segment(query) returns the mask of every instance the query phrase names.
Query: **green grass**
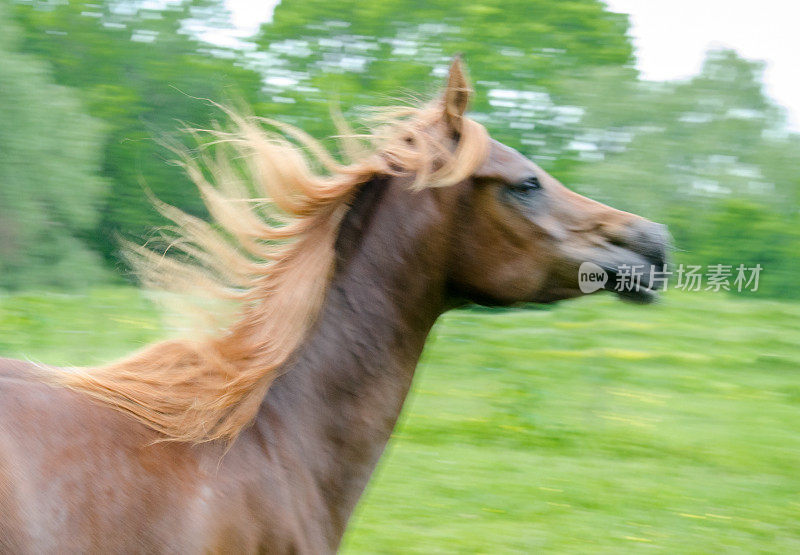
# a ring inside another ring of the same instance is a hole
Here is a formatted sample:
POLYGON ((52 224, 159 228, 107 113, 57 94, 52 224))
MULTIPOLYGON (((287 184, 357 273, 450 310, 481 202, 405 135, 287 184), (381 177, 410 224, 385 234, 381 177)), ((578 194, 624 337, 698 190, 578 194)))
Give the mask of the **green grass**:
MULTIPOLYGON (((461 311, 446 315, 435 328, 398 429, 351 524, 342 549, 347 553, 651 552, 684 553, 739 552, 800 553, 800 304, 730 298, 723 295, 673 294, 657 306, 632 306, 607 296, 578 300, 547 310, 489 312, 461 311)), ((99 290, 83 296, 27 295, 0 297, 0 354, 63 364, 86 364, 117 356, 161 334, 156 313, 133 289, 99 290)))

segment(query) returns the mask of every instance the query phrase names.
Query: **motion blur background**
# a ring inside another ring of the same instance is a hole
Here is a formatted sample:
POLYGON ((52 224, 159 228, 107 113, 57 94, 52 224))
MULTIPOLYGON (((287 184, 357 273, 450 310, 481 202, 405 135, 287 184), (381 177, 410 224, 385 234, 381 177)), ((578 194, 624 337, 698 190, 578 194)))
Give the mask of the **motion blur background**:
POLYGON ((257 115, 278 117, 322 138, 334 132, 329 115, 332 98, 352 120, 362 107, 435 94, 453 53, 463 52, 476 90, 472 113, 495 138, 518 149, 574 190, 669 225, 677 246, 676 263, 763 266, 758 292, 668 292, 659 307, 633 307, 603 296, 528 311, 457 311, 438 324, 398 431, 345 540, 345 551, 388 552, 644 550, 655 546, 674 550, 800 551, 800 292, 800 161, 796 69, 780 65, 798 53, 789 25, 798 15, 786 2, 693 2, 568 0, 486 1, 229 1, 18 1, 0 0, 0 354, 66 365, 90 364, 123 354, 171 331, 127 276, 119 251, 119 238, 143 241, 160 221, 144 191, 201 216, 203 204, 159 140, 186 140, 175 132, 182 125, 208 128, 222 115, 201 98, 249 105, 257 115), (719 39, 688 73, 675 63, 719 39), (773 65, 727 48, 739 42, 773 65))

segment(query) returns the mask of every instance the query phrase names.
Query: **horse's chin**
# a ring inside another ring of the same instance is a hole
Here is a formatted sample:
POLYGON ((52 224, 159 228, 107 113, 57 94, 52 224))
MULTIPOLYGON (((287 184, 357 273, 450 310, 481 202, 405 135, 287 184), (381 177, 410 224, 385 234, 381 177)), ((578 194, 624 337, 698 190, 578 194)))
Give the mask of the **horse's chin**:
POLYGON ((585 296, 603 293, 612 293, 618 298, 624 301, 636 304, 643 304, 641 305, 656 303, 660 298, 659 292, 642 286, 633 290, 628 290, 618 291, 612 288, 602 288, 592 293, 586 294, 578 292, 577 296, 585 296))
POLYGON ((666 265, 663 257, 646 257, 627 249, 618 248, 615 256, 609 261, 593 263, 595 267, 605 272, 607 279, 598 290, 611 292, 617 295, 620 299, 638 304, 650 304, 659 300, 659 289, 663 284, 662 273, 665 269, 666 265), (635 280, 631 272, 638 268, 635 280), (623 273, 623 268, 627 268, 627 273, 623 273))
POLYGON ((638 304, 650 304, 658 301, 660 297, 657 291, 643 287, 639 287, 633 290, 613 291, 620 299, 638 304))
POLYGON ((613 293, 619 298, 627 302, 638 304, 649 304, 657 302, 660 297, 657 291, 642 286, 633 290, 628 290, 618 291, 612 288, 602 288, 594 292, 586 294, 577 289, 566 289, 549 292, 548 294, 540 296, 531 302, 539 304, 550 304, 565 300, 592 295, 605 292, 609 292, 613 293))

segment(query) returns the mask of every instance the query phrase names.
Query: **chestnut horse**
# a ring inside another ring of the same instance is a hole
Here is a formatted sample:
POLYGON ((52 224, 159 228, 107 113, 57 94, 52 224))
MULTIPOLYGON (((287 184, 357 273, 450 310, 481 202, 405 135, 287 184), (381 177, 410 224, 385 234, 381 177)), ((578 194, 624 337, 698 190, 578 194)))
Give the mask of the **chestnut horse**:
MULTIPOLYGON (((624 264, 658 268, 664 263, 667 234, 662 226, 574 194, 519 153, 489 138, 484 128, 464 115, 471 94, 460 61, 454 61, 442 98, 422 108, 395 110, 372 132, 370 148, 350 142, 345 148, 357 161, 340 163, 300 130, 276 123, 268 134, 263 120, 233 116, 235 128, 213 132, 215 147, 233 149, 237 156, 199 154, 184 161, 215 221, 214 225, 160 204, 159 209, 177 224, 167 240, 179 257, 131 249, 147 283, 185 290, 203 288, 240 300, 239 319, 214 335, 157 343, 126 359, 100 368, 64 369, 0 359, 0 551, 16 553, 195 553, 212 552, 327 553, 336 551, 349 518, 393 430, 430 328, 442 312, 472 301, 488 305, 553 301, 579 296, 578 266, 586 260, 608 269, 624 264)), ((637 295, 648 301, 654 294, 644 287, 637 295)))

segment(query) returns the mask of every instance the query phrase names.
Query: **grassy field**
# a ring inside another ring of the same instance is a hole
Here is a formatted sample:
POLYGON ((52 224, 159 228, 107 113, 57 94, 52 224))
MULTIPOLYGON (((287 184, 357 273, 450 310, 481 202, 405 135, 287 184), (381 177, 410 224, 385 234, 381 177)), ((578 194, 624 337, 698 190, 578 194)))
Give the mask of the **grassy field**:
MULTIPOLYGON (((732 299, 723 295, 673 294, 656 306, 627 305, 608 296, 583 299, 546 310, 460 311, 446 315, 434 330, 398 430, 354 518, 343 548, 346 553, 650 552, 685 553, 735 552, 800 553, 800 304, 732 299)), ((87 364, 117 356, 163 334, 155 311, 133 289, 99 290, 83 296, 25 295, 0 297, 0 354, 61 364, 87 364)))

